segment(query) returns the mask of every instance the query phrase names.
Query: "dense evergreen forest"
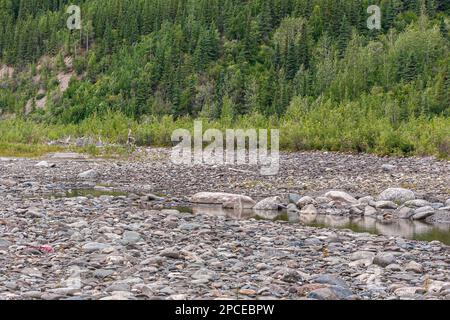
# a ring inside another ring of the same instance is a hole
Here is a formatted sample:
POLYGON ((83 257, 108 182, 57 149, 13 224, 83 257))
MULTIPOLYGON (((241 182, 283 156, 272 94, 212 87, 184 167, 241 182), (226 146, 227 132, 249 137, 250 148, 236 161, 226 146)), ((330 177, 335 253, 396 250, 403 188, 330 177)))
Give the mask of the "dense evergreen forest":
MULTIPOLYGON (((119 132, 131 124, 139 136, 137 141, 143 144, 157 140, 163 143, 167 138, 157 139, 156 126, 165 132, 172 126, 199 117, 220 125, 273 126, 284 128, 282 146, 295 149, 321 149, 410 154, 438 154, 447 156, 450 151, 450 56, 449 52, 450 0, 105 0, 0 0, 0 67, 14 69, 11 77, 0 81, 0 113, 5 118, 14 113, 16 120, 3 120, 3 137, 14 126, 35 126, 41 130, 51 127, 70 128, 83 135, 82 129, 112 137, 111 130, 119 132), (70 4, 81 6, 82 30, 69 30, 65 24, 70 15, 66 11, 70 4), (381 8, 381 29, 369 29, 367 7, 375 4, 381 8), (87 130, 93 119, 103 119, 102 123, 114 123, 108 130, 99 124, 87 130), (61 90, 61 74, 69 74, 71 79, 67 89, 61 90), (121 127, 122 120, 128 124, 121 127)), ((9 138, 13 142, 29 142, 32 129, 26 138, 9 138)))

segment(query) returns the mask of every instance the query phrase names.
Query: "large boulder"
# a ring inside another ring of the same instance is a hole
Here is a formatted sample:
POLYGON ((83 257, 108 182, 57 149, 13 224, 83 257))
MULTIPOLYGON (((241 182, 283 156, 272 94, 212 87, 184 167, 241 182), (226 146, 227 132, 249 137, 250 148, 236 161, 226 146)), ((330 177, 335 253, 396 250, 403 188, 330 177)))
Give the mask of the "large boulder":
POLYGON ((256 203, 253 199, 247 196, 240 195, 236 194, 223 193, 219 192, 201 192, 196 194, 190 198, 190 202, 200 204, 206 204, 225 205, 230 206, 231 203, 235 203, 241 205, 243 209, 250 209, 254 207, 256 203))
POLYGON ((415 200, 415 195, 413 194, 415 193, 410 190, 402 188, 391 188, 384 190, 379 196, 379 200, 386 201, 392 201, 398 204, 402 204, 408 201, 415 200))
POLYGON ((255 205, 253 209, 258 210, 278 210, 283 206, 281 198, 277 196, 273 196, 275 197, 270 197, 262 200, 255 205))
POLYGON ((324 196, 336 202, 351 204, 357 203, 357 200, 352 196, 345 192, 341 191, 331 191, 327 193, 324 196))

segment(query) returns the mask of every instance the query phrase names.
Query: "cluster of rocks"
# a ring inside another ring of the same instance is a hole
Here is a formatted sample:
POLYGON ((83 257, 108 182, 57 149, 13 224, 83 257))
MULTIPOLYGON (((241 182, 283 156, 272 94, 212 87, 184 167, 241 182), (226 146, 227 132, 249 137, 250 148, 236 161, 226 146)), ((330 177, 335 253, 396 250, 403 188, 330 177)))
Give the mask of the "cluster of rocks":
POLYGON ((132 205, 133 201, 125 196, 102 196, 50 199, 23 199, 21 203, 10 200, 9 207, 1 209, 0 230, 0 299, 205 299, 450 299, 449 247, 439 242, 421 242, 392 237, 355 233, 345 230, 329 230, 262 220, 235 220, 223 217, 190 214, 174 210, 145 210, 132 205))
POLYGON ((0 299, 256 299, 450 299, 449 247, 438 241, 425 242, 404 239, 399 236, 384 236, 255 219, 237 220, 224 216, 201 215, 160 208, 168 201, 178 203, 189 200, 200 202, 211 201, 211 194, 216 194, 215 204, 230 208, 251 208, 259 211, 285 209, 293 215, 315 212, 334 215, 363 215, 373 207, 375 216, 416 218, 429 215, 432 207, 434 214, 425 218, 443 222, 448 208, 449 163, 428 158, 387 159, 364 155, 344 155, 329 153, 303 153, 281 154, 280 175, 271 177, 259 176, 258 170, 243 166, 239 172, 226 167, 196 166, 189 168, 172 164, 168 158, 171 150, 155 149, 145 151, 145 155, 137 161, 91 159, 79 154, 55 154, 42 159, 0 159, 0 299), (102 191, 126 191, 125 195, 79 196, 68 198, 68 190, 91 188, 102 191), (406 198, 396 199, 386 187, 409 185, 414 195, 406 191, 402 193, 406 198), (199 193, 207 189, 214 193, 199 193), (147 201, 149 208, 141 205, 147 201))
POLYGON ((286 208, 293 221, 300 219, 294 216, 318 214, 365 216, 371 216, 386 220, 397 219, 426 220, 435 223, 450 223, 450 198, 445 203, 437 202, 431 203, 422 199, 417 199, 413 191, 401 188, 389 188, 380 193, 376 198, 369 196, 365 196, 358 199, 343 191, 328 191, 324 195, 314 198, 310 196, 302 196, 292 193, 288 195, 287 199, 277 196, 269 197, 257 202, 250 197, 236 194, 205 192, 198 193, 190 198, 191 203, 221 205, 225 208, 233 208, 252 209, 256 211, 278 211, 286 208))

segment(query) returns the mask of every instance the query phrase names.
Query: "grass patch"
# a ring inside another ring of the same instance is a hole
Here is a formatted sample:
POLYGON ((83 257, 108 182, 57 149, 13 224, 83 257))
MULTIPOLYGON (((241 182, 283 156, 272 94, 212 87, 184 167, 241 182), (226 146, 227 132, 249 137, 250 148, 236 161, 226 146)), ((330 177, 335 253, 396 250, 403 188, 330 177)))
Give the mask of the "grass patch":
POLYGON ((0 143, 0 156, 5 157, 14 157, 35 158, 40 157, 46 154, 54 152, 59 152, 63 150, 60 146, 50 146, 39 144, 18 144, 4 143, 0 143))

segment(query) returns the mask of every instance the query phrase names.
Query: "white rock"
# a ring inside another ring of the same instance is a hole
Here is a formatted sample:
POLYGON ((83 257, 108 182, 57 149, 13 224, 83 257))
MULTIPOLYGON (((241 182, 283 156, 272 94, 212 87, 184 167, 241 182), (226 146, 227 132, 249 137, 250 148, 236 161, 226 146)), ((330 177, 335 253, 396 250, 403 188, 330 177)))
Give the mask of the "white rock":
POLYGON ((341 191, 331 191, 327 193, 324 196, 334 201, 338 202, 349 203, 353 204, 358 202, 354 197, 345 192, 341 191))
POLYGON ((56 165, 52 163, 48 163, 47 161, 42 161, 38 163, 34 166, 37 167, 48 168, 52 168, 56 166, 56 165))
POLYGON ((216 204, 221 205, 233 203, 238 203, 242 204, 242 208, 247 209, 253 208, 256 203, 251 197, 241 195, 216 192, 218 193, 210 192, 201 192, 196 194, 190 198, 190 202, 194 203, 203 204, 216 204))
POLYGON ((82 179, 93 179, 97 178, 98 174, 95 170, 91 169, 91 170, 86 171, 79 174, 78 177, 82 179))

